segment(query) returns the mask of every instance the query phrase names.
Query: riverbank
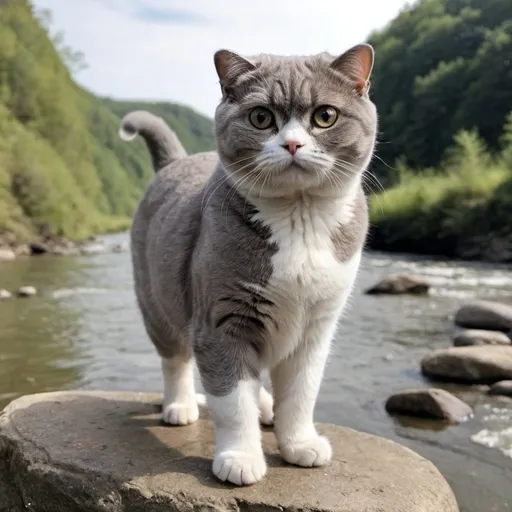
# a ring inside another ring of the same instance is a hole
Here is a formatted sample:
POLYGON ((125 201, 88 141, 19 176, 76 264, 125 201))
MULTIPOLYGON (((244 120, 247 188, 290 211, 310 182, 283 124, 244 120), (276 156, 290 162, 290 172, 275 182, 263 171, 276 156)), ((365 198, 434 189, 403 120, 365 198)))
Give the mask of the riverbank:
MULTIPOLYGON (((500 449, 482 445, 472 439, 483 431, 487 431, 487 438, 497 443, 507 442, 506 431, 512 420, 512 399, 487 394, 478 386, 463 386, 446 383, 436 384, 465 402, 474 409, 474 417, 469 421, 450 426, 427 420, 389 416, 383 406, 390 395, 405 389, 433 386, 422 374, 419 362, 432 351, 449 347, 454 333, 453 315, 464 302, 483 299, 512 304, 512 273, 510 266, 477 262, 441 261, 431 258, 366 252, 353 297, 340 326, 325 375, 316 410, 316 421, 336 424, 384 437, 406 445, 430 460, 438 467, 454 489, 463 512, 510 512, 510 482, 512 478, 512 458, 506 457, 500 449), (428 295, 405 295, 387 296, 365 295, 364 291, 385 277, 395 273, 421 275, 431 284, 428 295)), ((20 395, 59 390, 94 390, 160 392, 162 384, 159 359, 144 330, 133 291, 132 271, 129 253, 106 251, 90 255, 23 257, 0 265, 0 287, 13 291, 25 284, 33 285, 40 292, 32 298, 0 301, 0 408, 20 395)), ((107 248, 128 242, 127 233, 102 237, 107 248)))
POLYGON ((84 240, 73 240, 63 237, 35 237, 30 241, 21 241, 13 235, 8 235, 0 236, 0 262, 5 261, 11 261, 23 256, 58 255, 83 255, 100 253, 109 251, 118 252, 123 252, 129 249, 127 240, 120 244, 112 244, 109 246, 105 241, 105 236, 112 235, 117 233, 124 234, 130 226, 128 219, 115 225, 117 226, 110 231, 105 233, 101 236, 92 236, 84 240))
POLYGON ((475 260, 506 263, 512 261, 512 210, 510 203, 512 196, 512 115, 505 131, 508 142, 499 154, 490 154, 474 132, 461 132, 455 137, 454 144, 438 169, 412 170, 400 165, 397 171, 399 179, 397 184, 370 198, 372 226, 367 247, 376 250, 443 256, 452 259, 475 260))

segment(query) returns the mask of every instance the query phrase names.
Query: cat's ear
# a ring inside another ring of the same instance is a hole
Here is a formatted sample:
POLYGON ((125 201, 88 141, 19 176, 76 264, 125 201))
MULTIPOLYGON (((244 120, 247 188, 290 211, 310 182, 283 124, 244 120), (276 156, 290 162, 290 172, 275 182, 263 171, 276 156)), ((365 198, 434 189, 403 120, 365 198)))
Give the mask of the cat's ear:
POLYGON ((223 49, 217 51, 214 55, 214 62, 221 86, 223 89, 235 82, 238 77, 248 72, 256 69, 256 66, 239 55, 228 50, 223 49))
POLYGON ((370 86, 369 80, 373 66, 374 60, 374 51, 371 45, 367 44, 360 44, 350 49, 334 60, 330 66, 333 69, 343 74, 353 81, 357 92, 361 95, 369 91, 370 86))

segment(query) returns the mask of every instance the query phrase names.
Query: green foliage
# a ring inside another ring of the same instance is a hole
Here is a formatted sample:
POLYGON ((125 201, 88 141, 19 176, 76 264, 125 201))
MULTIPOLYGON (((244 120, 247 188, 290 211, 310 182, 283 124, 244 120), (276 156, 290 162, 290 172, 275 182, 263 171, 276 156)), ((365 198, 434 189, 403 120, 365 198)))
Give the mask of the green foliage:
POLYGON ((371 201, 371 218, 376 227, 372 246, 410 252, 437 253, 452 256, 461 256, 460 247, 470 240, 483 236, 491 236, 495 233, 511 235, 512 211, 510 203, 512 188, 512 167, 507 161, 511 153, 510 132, 503 138, 506 143, 499 155, 493 156, 488 152, 484 142, 475 131, 460 131, 454 138, 454 145, 448 149, 439 169, 426 169, 414 172, 401 164, 398 184, 381 194, 374 196, 371 201))
MULTIPOLYGON (((491 150, 497 151, 506 114, 512 109, 512 2, 508 0, 422 0, 407 8, 383 30, 372 35, 369 41, 374 45, 377 56, 372 79, 372 95, 379 109, 381 138, 379 154, 386 163, 393 164, 399 156, 413 169, 437 166, 455 134, 462 130, 476 129, 491 150)), ((378 176, 388 183, 395 178, 384 165, 376 169, 378 176)))
POLYGON ((43 235, 59 235, 79 239, 100 232, 126 226, 143 190, 153 174, 145 145, 140 140, 128 145, 118 138, 119 117, 131 109, 150 109, 163 116, 176 131, 191 152, 213 148, 212 121, 185 107, 170 104, 120 103, 110 100, 101 100, 81 89, 73 82, 71 74, 84 66, 83 56, 65 45, 61 34, 50 36, 51 13, 44 11, 35 12, 29 0, 1 0, 0 5, 0 236, 9 235, 21 239, 43 235))
MULTIPOLYGON (((510 205, 512 182, 512 3, 508 0, 421 0, 406 9, 383 30, 372 35, 369 41, 374 45, 377 57, 372 82, 373 98, 378 107, 380 119, 379 157, 391 166, 378 165, 375 169, 377 175, 390 189, 371 198, 372 234, 369 245, 374 248, 460 257, 483 257, 487 246, 512 243, 512 209, 510 205)), ((507 250, 501 250, 501 257, 509 258, 507 250)))

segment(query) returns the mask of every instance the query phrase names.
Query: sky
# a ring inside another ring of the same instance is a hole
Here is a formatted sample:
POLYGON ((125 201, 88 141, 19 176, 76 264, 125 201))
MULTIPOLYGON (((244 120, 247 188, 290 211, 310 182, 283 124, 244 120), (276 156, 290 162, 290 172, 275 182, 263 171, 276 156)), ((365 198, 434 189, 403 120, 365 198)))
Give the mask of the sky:
POLYGON ((89 90, 97 94, 122 99, 162 100, 185 104, 206 115, 212 117, 221 95, 213 62, 213 54, 217 49, 226 48, 244 55, 271 53, 286 55, 306 55, 327 51, 335 55, 340 54, 352 46, 365 41, 372 30, 383 27, 409 2, 403 0, 91 0, 32 0, 36 8, 49 8, 53 14, 52 32, 63 30, 65 43, 74 49, 83 52, 88 67, 76 74, 75 79, 89 90))

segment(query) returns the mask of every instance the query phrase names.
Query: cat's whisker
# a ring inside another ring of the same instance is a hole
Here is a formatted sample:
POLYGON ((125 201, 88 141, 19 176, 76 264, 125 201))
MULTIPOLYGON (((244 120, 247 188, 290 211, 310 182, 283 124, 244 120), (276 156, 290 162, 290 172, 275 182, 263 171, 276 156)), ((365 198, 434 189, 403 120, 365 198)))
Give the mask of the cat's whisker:
POLYGON ((212 198, 218 189, 227 181, 231 178, 232 178, 239 173, 250 167, 251 163, 249 163, 239 169, 238 169, 232 173, 226 173, 225 177, 224 177, 210 195, 205 205, 204 204, 204 209, 207 207, 209 202, 212 198))
POLYGON ((239 192, 239 188, 244 182, 249 180, 252 177, 259 172, 260 167, 257 166, 244 176, 237 180, 232 186, 224 198, 221 207, 221 213, 222 213, 226 199, 228 199, 231 193, 231 197, 229 200, 228 204, 228 208, 226 211, 226 215, 229 208, 230 203, 235 194, 239 192))
MULTIPOLYGON (((225 175, 218 185, 212 193, 213 195, 217 189, 219 187, 227 181, 230 177, 235 175, 239 172, 245 169, 247 165, 231 173, 225 173, 225 175)), ((235 161, 228 165, 222 168, 226 170, 233 166, 254 158, 251 154, 251 156, 239 159, 240 160, 235 161)), ((208 187, 206 187, 202 197, 201 208, 203 210, 204 199, 208 190, 208 187)))

